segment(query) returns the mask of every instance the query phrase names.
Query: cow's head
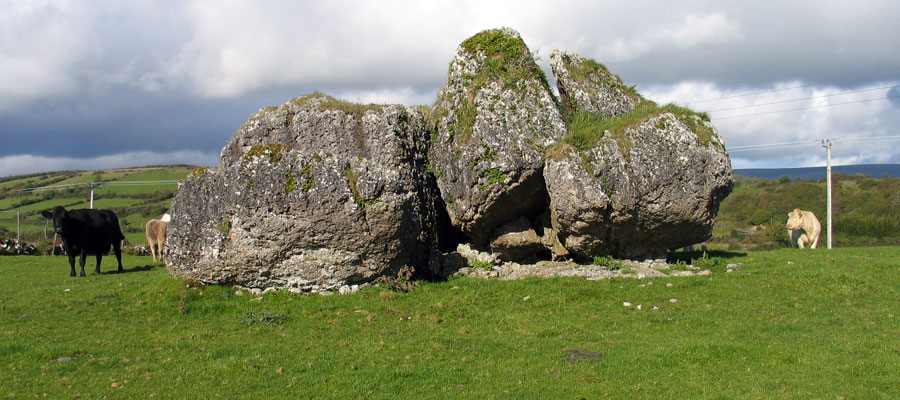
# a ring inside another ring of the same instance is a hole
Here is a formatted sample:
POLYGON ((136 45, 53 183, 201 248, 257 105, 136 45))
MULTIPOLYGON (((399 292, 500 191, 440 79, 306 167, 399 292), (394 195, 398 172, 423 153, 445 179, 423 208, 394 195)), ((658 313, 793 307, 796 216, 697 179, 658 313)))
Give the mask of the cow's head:
POLYGON ((46 218, 53 220, 54 228, 55 232, 61 235, 65 233, 68 211, 61 206, 57 206, 52 212, 47 210, 41 212, 41 215, 46 218))
POLYGON ((786 224, 786 228, 792 230, 800 229, 802 226, 802 219, 803 215, 801 209, 795 209, 788 214, 788 219, 786 224))

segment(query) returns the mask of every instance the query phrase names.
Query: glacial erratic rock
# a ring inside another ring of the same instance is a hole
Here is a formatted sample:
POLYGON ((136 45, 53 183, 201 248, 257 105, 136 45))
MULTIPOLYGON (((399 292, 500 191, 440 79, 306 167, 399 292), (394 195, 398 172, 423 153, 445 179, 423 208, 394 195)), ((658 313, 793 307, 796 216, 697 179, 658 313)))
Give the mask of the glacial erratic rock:
POLYGON ((482 31, 462 43, 451 63, 447 81, 432 109, 351 104, 317 93, 264 109, 249 118, 222 151, 218 167, 198 171, 181 183, 170 213, 167 267, 175 277, 254 288, 285 288, 294 291, 345 291, 398 273, 407 266, 440 279, 472 266, 486 274, 504 276, 499 264, 542 263, 549 259, 587 259, 608 254, 618 258, 656 258, 671 249, 707 240, 720 203, 733 187, 732 169, 721 138, 706 115, 673 105, 659 106, 641 96, 598 63, 573 53, 554 51, 550 58, 561 98, 555 99, 543 74, 519 34, 508 29, 482 31))
POLYGON ((565 126, 545 77, 517 32, 507 29, 481 32, 463 42, 451 63, 447 85, 440 92, 429 119, 433 131, 428 159, 444 200, 451 222, 477 245, 485 245, 496 228, 523 215, 538 216, 546 207, 546 193, 542 172, 545 150, 564 136, 565 126))
POLYGON ((720 202, 731 192, 733 181, 730 160, 720 136, 706 115, 673 105, 660 106, 643 98, 600 64, 575 54, 553 51, 551 62, 565 112, 568 132, 563 142, 548 151, 548 160, 544 173, 550 199, 551 224, 563 246, 579 258, 607 255, 623 258, 657 257, 672 249, 704 241, 710 237, 713 224, 720 202))
POLYGON ((295 99, 280 107, 264 109, 250 118, 222 152, 219 167, 198 172, 182 182, 171 210, 168 267, 173 276, 211 283, 232 283, 247 287, 293 289, 303 291, 328 291, 347 285, 371 282, 381 276, 396 274, 403 265, 427 265, 429 252, 437 242, 434 194, 427 187, 423 150, 416 147, 425 142, 422 113, 399 106, 362 106, 341 102, 327 96, 316 94, 295 99))
POLYGON ((554 151, 558 154, 548 161, 544 172, 548 187, 553 226, 561 242, 570 252, 584 258, 600 255, 610 255, 622 258, 637 258, 665 254, 666 250, 704 241, 709 238, 719 204, 731 191, 733 183, 730 161, 719 136, 708 122, 693 114, 682 114, 680 110, 667 111, 664 107, 635 126, 625 127, 621 133, 604 132, 593 142, 580 149, 565 143, 554 151), (695 130, 703 130, 708 137, 699 138, 695 130))

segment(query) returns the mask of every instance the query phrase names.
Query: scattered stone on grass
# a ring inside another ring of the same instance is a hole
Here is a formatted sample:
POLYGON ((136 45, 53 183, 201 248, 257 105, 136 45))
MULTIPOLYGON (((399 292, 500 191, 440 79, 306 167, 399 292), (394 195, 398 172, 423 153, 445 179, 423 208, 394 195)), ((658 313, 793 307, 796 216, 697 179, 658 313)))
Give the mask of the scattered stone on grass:
POLYGON ((603 359, 603 355, 596 353, 584 350, 578 349, 569 349, 565 351, 569 356, 561 361, 571 363, 581 360, 590 360, 599 361, 603 359))

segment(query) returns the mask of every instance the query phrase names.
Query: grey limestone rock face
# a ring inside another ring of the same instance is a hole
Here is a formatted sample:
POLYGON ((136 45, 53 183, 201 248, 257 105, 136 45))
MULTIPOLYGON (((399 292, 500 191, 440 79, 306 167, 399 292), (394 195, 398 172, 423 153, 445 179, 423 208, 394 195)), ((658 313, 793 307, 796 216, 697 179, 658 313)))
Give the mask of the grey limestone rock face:
POLYGON ((734 183, 730 161, 721 138, 706 116, 674 105, 660 106, 643 98, 600 64, 573 53, 554 51, 551 55, 551 66, 556 77, 562 105, 566 111, 568 132, 565 143, 554 147, 544 170, 550 201, 551 224, 563 246, 579 258, 608 255, 622 258, 659 257, 669 250, 709 239, 720 202, 730 193, 734 183))
POLYGON ((490 249, 490 261, 525 262, 610 255, 620 258, 658 257, 667 250, 707 240, 720 203, 733 187, 731 164, 721 138, 706 116, 680 107, 654 105, 597 63, 572 53, 554 52, 550 58, 561 98, 557 101, 519 33, 508 29, 484 31, 462 42, 449 67, 448 81, 431 109, 351 104, 320 94, 307 95, 253 114, 222 150, 218 167, 197 171, 182 182, 169 214, 167 268, 175 277, 255 288, 284 288, 296 291, 331 291, 363 284, 397 273, 406 265, 442 278, 473 262, 466 249, 490 249))
POLYGON ((265 109, 250 117, 221 153, 219 166, 195 174, 181 183, 170 213, 168 270, 176 277, 196 279, 208 283, 229 283, 258 288, 288 288, 303 291, 328 291, 343 286, 369 282, 381 276, 395 274, 405 265, 427 265, 430 249, 436 246, 434 206, 436 191, 427 189, 423 149, 416 147, 426 143, 422 113, 399 106, 363 106, 340 102, 327 96, 316 94, 299 98, 278 107, 265 109))
POLYGON ((635 258, 664 255, 666 250, 704 241, 709 238, 720 202, 729 194, 733 186, 732 169, 723 144, 712 126, 693 115, 678 116, 671 112, 661 112, 625 130, 625 140, 620 142, 607 133, 590 148, 580 150, 572 147, 562 150, 563 155, 548 161, 544 172, 549 191, 552 224, 563 246, 575 255, 586 258, 601 255, 610 255, 621 258, 635 258), (713 133, 708 143, 702 143, 684 119, 705 127, 713 133))
POLYGON ((578 111, 590 112, 605 117, 617 117, 634 110, 636 105, 640 103, 642 99, 633 89, 625 85, 618 76, 608 71, 603 65, 587 59, 575 53, 554 50, 550 56, 550 63, 552 71, 556 79, 559 92, 561 108, 566 112, 571 113, 578 111))
POLYGON ((447 85, 441 90, 429 120, 432 132, 429 156, 430 169, 434 172, 451 222, 477 245, 485 245, 490 241, 492 232, 497 228, 524 215, 532 217, 541 213, 546 206, 546 192, 542 173, 545 150, 564 136, 565 126, 544 76, 517 32, 507 29, 483 31, 463 42, 451 63, 447 85))

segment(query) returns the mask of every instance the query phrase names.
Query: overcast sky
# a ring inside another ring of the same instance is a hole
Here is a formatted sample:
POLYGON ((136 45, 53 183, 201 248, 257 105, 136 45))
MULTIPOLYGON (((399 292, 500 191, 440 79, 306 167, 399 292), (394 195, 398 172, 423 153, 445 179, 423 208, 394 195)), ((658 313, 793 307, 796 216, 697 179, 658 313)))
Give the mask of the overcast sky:
POLYGON ((645 96, 659 103, 676 102, 710 114, 730 151, 734 168, 824 166, 825 151, 818 144, 747 152, 745 146, 835 138, 834 164, 900 163, 900 140, 870 140, 900 135, 900 1, 888 1, 547 1, 301 1, 189 0, 161 1, 111 0, 61 1, 0 0, 0 176, 67 169, 93 169, 175 163, 216 165, 219 152, 248 116, 261 109, 316 90, 353 102, 431 105, 446 81, 448 64, 461 41, 485 29, 509 27, 518 31, 549 75, 548 55, 555 49, 574 51, 602 63, 645 96))

